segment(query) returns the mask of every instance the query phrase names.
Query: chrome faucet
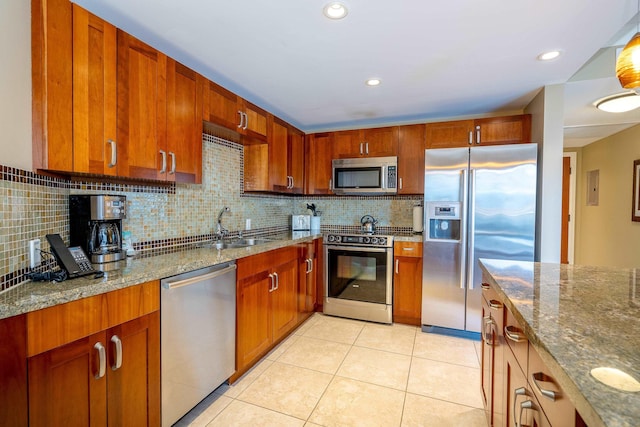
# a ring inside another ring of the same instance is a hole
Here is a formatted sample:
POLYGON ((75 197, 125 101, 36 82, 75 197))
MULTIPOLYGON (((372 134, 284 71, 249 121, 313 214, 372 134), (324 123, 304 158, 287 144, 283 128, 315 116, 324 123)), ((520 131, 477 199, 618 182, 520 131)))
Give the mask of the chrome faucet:
POLYGON ((230 211, 229 207, 224 206, 220 211, 217 219, 217 223, 216 227, 215 234, 216 235, 218 240, 221 240, 224 236, 228 234, 228 230, 222 226, 221 220, 224 213, 226 212, 230 212, 230 211))

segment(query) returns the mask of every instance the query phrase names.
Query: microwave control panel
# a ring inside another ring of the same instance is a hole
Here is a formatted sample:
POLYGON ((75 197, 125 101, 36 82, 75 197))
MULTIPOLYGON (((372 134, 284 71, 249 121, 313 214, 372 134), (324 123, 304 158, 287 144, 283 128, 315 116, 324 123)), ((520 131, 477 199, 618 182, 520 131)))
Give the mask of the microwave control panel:
POLYGON ((397 186, 397 170, 396 166, 388 166, 387 169, 387 188, 396 188, 397 186))

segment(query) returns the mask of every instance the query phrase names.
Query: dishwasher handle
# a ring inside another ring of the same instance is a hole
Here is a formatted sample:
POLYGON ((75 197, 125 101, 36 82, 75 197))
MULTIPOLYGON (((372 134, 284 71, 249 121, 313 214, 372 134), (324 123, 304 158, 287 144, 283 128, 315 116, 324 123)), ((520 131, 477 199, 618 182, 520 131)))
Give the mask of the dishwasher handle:
POLYGON ((186 279, 176 281, 172 282, 168 281, 162 283, 162 287, 165 289, 174 289, 186 286, 223 275, 231 272, 237 269, 237 264, 232 264, 225 268, 201 275, 186 279))

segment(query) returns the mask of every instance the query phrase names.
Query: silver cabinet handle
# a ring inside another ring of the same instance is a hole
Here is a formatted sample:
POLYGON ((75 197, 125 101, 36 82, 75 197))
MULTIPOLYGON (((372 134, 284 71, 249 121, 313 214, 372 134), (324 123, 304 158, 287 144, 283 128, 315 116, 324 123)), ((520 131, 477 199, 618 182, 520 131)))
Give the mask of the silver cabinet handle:
POLYGON ((399 274, 399 261, 397 258, 395 261, 395 273, 398 274, 399 274))
POLYGON ((120 338, 116 335, 111 336, 111 341, 115 346, 116 354, 115 358, 115 362, 111 367, 114 371, 118 369, 122 366, 122 342, 120 338))
POLYGON ((171 168, 169 172, 169 174, 175 174, 176 170, 176 157, 175 153, 171 152, 169 152, 169 154, 171 157, 171 168))
MULTIPOLYGON (((460 243, 461 252, 460 261, 461 265, 465 265, 467 260, 467 226, 468 228, 467 220, 468 186, 468 170, 465 169, 460 170, 462 187, 462 205, 461 209, 462 215, 462 228, 461 233, 462 237, 460 243)), ((460 269, 459 287, 462 289, 466 289, 466 273, 465 269, 460 269)))
POLYGON ((537 410, 534 406, 534 402, 530 400, 526 400, 520 404, 520 411, 518 419, 518 424, 516 424, 516 427, 524 427, 522 423, 522 416, 525 409, 528 409, 537 410))
POLYGON ((403 189, 403 179, 401 176, 399 179, 399 189, 403 189))
POLYGON ((363 155, 363 144, 361 141, 360 146, 360 155, 363 155))
POLYGON ((275 271, 273 274, 275 277, 275 286, 274 290, 277 290, 279 287, 279 277, 277 273, 275 271))
POLYGON ((499 310, 503 308, 502 303, 493 299, 489 301, 489 307, 493 310, 499 310))
POLYGON ((244 113, 243 111, 244 121, 244 126, 241 128, 244 130, 246 130, 248 126, 248 116, 245 111, 244 113))
POLYGON ((484 283, 481 283, 481 287, 483 291, 487 291, 491 289, 490 284, 486 283, 482 282, 484 283))
POLYGON ((475 199, 476 173, 475 169, 470 169, 469 176, 469 208, 468 206, 469 226, 468 237, 469 243, 467 271, 466 279, 468 287, 468 289, 474 289, 474 274, 473 274, 476 262, 475 261, 475 199))
POLYGON ((309 259, 309 271, 310 273, 313 272, 313 260, 311 259, 309 259))
POLYGON ((476 128, 476 144, 480 144, 481 142, 481 129, 480 125, 477 125, 476 128))
POLYGON ((553 401, 557 400, 556 399, 556 394, 553 390, 544 389, 539 385, 538 381, 545 381, 550 378, 541 372, 536 372, 531 375, 533 382, 539 393, 543 396, 553 401))
POLYGON ((504 329, 504 333, 506 337, 510 340, 514 342, 522 342, 527 341, 525 340, 527 339, 520 335, 520 333, 516 331, 514 326, 505 326, 504 329))
POLYGON ((243 124, 244 116, 242 111, 238 110, 238 113, 240 117, 239 125, 237 126, 238 128, 242 128, 243 124))
POLYGON ((484 332, 483 330, 484 340, 485 344, 489 346, 493 346, 492 337, 490 332, 488 332, 488 326, 492 326, 493 320, 490 316, 486 316, 483 318, 484 322, 484 332))
POLYGON ((368 142, 365 143, 366 151, 365 149, 366 155, 369 155, 369 146, 368 142))
POLYGON ((166 158, 166 152, 162 150, 159 150, 160 153, 162 157, 162 166, 160 172, 162 174, 166 172, 166 163, 167 165, 166 158))
POLYGON ((469 131, 469 138, 468 142, 471 146, 473 143, 473 131, 469 131))
POLYGON ((111 148, 111 160, 107 167, 111 168, 114 167, 117 163, 117 147, 116 142, 110 139, 106 142, 108 142, 111 148))
POLYGON ((99 361, 99 367, 98 372, 95 376, 95 379, 99 379, 105 376, 106 370, 106 351, 104 346, 101 342, 97 342, 94 346, 98 353, 99 361))
POLYGON ((269 289, 269 293, 273 292, 275 290, 275 286, 274 275, 270 273, 268 276, 270 278, 271 282, 270 288, 269 289))
POLYGON ((329 189, 330 191, 333 190, 332 183, 332 179, 330 179, 329 182, 329 189))
POLYGON ((527 396, 527 392, 525 388, 522 387, 514 389, 513 408, 513 412, 512 412, 514 419, 514 423, 515 427, 518 427, 522 426, 521 420, 522 414, 522 406, 521 409, 519 418, 517 421, 515 418, 517 402, 519 396, 527 396))

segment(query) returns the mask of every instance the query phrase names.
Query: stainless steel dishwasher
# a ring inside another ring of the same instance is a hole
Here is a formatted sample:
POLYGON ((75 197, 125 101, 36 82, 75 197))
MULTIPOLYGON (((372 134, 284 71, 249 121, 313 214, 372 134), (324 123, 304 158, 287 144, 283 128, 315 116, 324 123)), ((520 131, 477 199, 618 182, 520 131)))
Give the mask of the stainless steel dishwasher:
POLYGON ((232 375, 235 371, 236 266, 234 262, 201 269, 161 280, 161 380, 162 402, 162 426, 167 427, 172 425, 232 375))

